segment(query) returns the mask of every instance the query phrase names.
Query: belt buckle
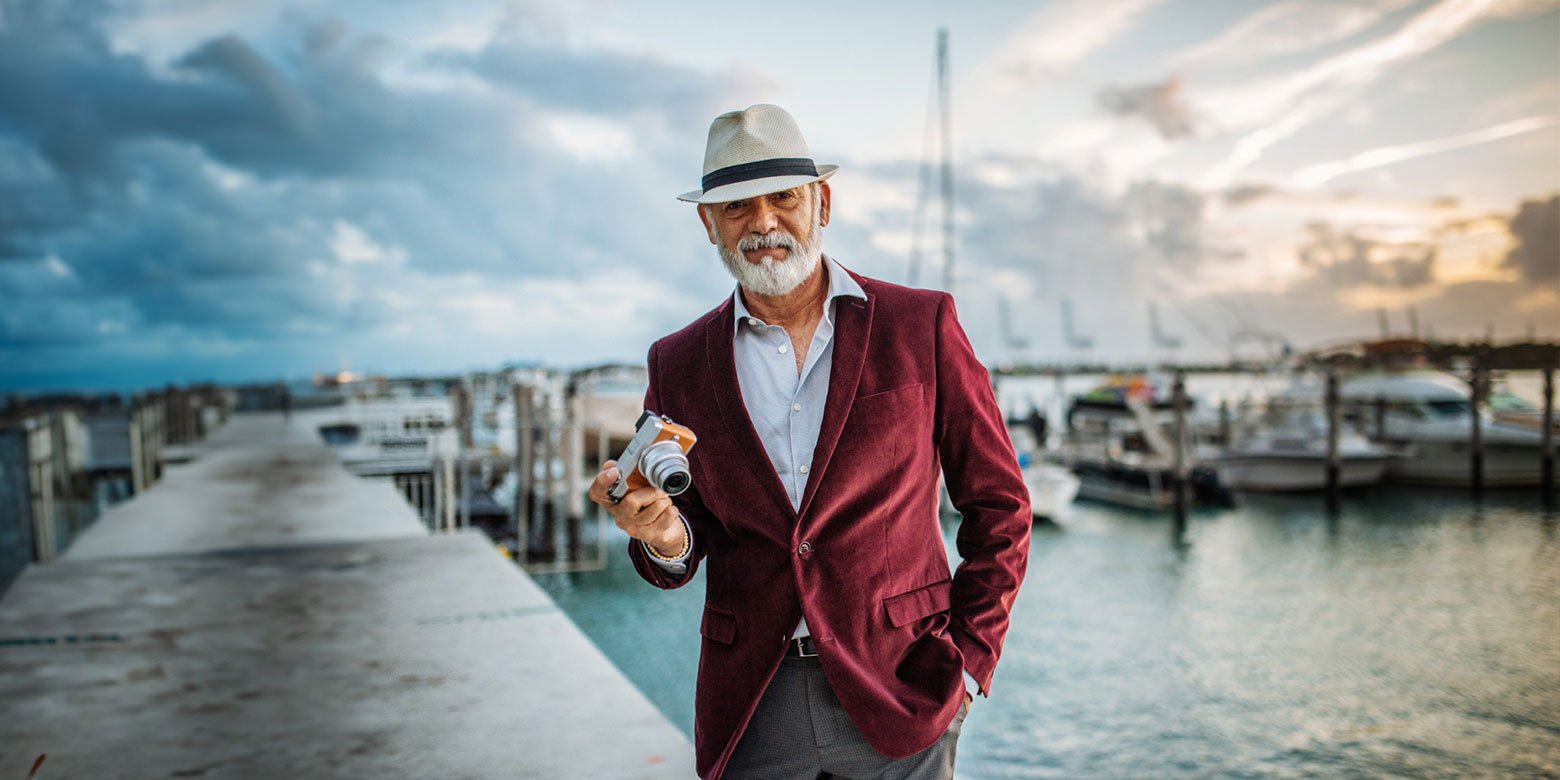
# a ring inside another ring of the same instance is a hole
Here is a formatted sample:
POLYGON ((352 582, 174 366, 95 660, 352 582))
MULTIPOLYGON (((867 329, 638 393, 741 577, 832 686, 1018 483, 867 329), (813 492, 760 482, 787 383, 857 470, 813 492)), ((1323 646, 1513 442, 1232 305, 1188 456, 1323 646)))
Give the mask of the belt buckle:
POLYGON ((804 639, 805 641, 809 637, 800 637, 793 640, 797 649, 798 657, 806 658, 809 657, 817 657, 818 653, 814 652, 810 653, 806 652, 804 639))

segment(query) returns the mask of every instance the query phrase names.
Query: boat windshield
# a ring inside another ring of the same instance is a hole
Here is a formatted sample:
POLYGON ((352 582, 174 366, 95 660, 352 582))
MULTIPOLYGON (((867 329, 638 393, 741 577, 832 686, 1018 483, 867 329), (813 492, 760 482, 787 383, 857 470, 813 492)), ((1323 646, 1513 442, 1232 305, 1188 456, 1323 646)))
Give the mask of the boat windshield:
POLYGON ((1507 392, 1492 392, 1487 400, 1488 406, 1493 410, 1499 412, 1531 412, 1538 411, 1539 407, 1523 398, 1507 392))
POLYGON ((1469 409, 1469 403, 1465 400, 1432 400, 1424 402, 1438 417, 1452 417, 1466 415, 1469 409))

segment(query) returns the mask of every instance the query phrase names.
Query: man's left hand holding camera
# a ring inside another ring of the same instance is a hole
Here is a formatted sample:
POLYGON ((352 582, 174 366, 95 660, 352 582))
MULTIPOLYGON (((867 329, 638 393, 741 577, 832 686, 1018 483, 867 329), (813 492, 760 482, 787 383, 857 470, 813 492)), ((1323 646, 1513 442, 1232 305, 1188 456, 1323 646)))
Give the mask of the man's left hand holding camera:
POLYGON ((664 559, 676 558, 687 549, 689 542, 688 531, 669 495, 653 486, 644 487, 628 492, 618 503, 613 503, 606 492, 621 477, 615 460, 608 460, 589 488, 588 494, 590 499, 608 511, 619 528, 650 546, 652 551, 664 559))

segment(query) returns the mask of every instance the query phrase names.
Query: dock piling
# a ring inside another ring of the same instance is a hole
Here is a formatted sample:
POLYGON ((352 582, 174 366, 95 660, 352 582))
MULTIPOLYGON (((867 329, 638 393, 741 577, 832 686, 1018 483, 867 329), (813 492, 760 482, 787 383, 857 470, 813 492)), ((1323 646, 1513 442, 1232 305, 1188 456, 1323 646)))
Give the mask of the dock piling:
POLYGON ((532 498, 534 471, 533 455, 535 438, 533 389, 528 385, 517 382, 513 389, 516 429, 516 460, 517 480, 514 501, 514 513, 519 558, 523 563, 529 549, 530 533, 532 522, 532 498))
POLYGON ((1184 381, 1184 372, 1176 371, 1174 375, 1172 394, 1172 402, 1174 413, 1175 442, 1174 447, 1174 508, 1175 532, 1178 539, 1186 527, 1189 492, 1188 488, 1189 468, 1187 425, 1187 398, 1184 381))
POLYGON ((1555 502, 1555 454, 1554 429, 1556 425, 1554 395, 1554 367, 1545 367, 1543 371, 1543 389, 1542 444, 1541 492, 1545 506, 1553 506, 1555 502))
POLYGON ((1470 411, 1471 428, 1470 443, 1470 485, 1472 494, 1475 499, 1482 497, 1483 489, 1483 471, 1484 449, 1481 408, 1485 395, 1484 391, 1486 370, 1480 363, 1476 362, 1473 368, 1471 382, 1470 411))
POLYGON ((1326 500, 1327 508, 1330 513, 1335 513, 1339 510, 1340 500, 1340 468, 1341 462, 1339 449, 1340 405, 1338 377, 1334 371, 1328 371, 1326 378, 1325 400, 1327 421, 1326 462, 1326 500))

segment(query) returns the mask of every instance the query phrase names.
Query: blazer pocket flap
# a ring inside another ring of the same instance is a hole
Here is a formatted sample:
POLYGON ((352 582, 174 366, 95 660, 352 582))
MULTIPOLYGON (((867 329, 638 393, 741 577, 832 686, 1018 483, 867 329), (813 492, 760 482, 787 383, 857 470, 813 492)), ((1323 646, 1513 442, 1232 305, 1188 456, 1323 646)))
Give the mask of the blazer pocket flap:
POLYGON ((853 410, 858 411, 889 409, 911 401, 919 400, 922 395, 922 386, 919 382, 897 388, 858 397, 854 400, 853 410))
POLYGON ((891 625, 895 627, 900 627, 930 615, 945 611, 950 608, 951 580, 942 581, 884 599, 884 603, 891 625))
POLYGON ((700 631, 703 636, 713 641, 724 644, 732 644, 734 640, 736 631, 736 615, 706 606, 703 615, 700 631))

